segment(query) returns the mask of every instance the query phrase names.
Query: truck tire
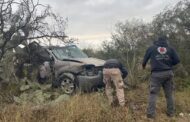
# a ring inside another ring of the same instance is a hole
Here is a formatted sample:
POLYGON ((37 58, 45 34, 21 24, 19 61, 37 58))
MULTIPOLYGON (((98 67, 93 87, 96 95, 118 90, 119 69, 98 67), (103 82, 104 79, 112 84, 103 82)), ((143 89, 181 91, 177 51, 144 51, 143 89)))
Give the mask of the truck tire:
POLYGON ((76 89, 75 78, 73 74, 69 73, 65 73, 61 75, 58 80, 59 86, 62 91, 67 94, 73 94, 74 93, 76 89))

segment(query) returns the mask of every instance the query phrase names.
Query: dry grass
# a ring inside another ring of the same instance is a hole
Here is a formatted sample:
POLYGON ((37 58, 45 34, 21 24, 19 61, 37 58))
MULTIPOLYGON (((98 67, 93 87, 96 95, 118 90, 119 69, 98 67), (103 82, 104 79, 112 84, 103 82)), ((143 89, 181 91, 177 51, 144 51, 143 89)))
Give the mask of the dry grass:
MULTIPOLYGON (((37 106, 30 104, 20 106, 15 104, 9 105, 4 106, 0 111, 0 121, 5 122, 145 122, 149 121, 145 116, 146 111, 148 90, 147 85, 143 84, 137 90, 126 91, 127 107, 123 108, 119 107, 111 108, 113 107, 108 106, 106 96, 102 93, 93 93, 89 94, 77 95, 73 96, 68 102, 61 103, 56 105, 45 105, 37 106)), ((188 115, 190 112, 190 90, 185 91, 176 93, 176 98, 177 112, 176 117, 168 118, 165 114, 165 101, 163 93, 160 94, 159 99, 157 103, 157 113, 156 122, 186 122, 190 121, 190 116, 188 115), (177 115, 181 112, 186 113, 183 118, 177 115)))

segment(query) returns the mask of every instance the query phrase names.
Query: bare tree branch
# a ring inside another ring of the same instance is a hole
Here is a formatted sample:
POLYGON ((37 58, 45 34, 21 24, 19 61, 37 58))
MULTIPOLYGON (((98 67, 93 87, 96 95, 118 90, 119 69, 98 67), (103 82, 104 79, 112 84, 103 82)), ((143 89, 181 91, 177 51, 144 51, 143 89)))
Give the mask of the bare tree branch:
POLYGON ((6 51, 16 47, 20 44, 24 42, 27 42, 27 40, 33 40, 37 39, 44 40, 50 40, 54 38, 60 39, 64 42, 67 42, 64 40, 67 36, 65 34, 65 29, 67 21, 62 17, 53 13, 50 8, 50 6, 43 5, 39 3, 39 0, 36 3, 32 0, 20 0, 19 2, 16 0, 7 0, 9 1, 2 0, 0 3, 0 36, 1 34, 0 38, 0 61, 6 52, 6 51), (12 11, 12 5, 16 5, 18 9, 16 11, 12 11))

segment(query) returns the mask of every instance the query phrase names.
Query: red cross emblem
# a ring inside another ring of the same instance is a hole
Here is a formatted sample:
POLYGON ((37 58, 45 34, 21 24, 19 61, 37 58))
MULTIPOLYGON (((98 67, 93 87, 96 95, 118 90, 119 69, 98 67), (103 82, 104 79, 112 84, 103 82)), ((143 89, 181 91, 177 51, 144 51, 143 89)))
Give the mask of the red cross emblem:
POLYGON ((165 47, 158 47, 158 49, 157 49, 160 54, 166 54, 167 50, 165 47))

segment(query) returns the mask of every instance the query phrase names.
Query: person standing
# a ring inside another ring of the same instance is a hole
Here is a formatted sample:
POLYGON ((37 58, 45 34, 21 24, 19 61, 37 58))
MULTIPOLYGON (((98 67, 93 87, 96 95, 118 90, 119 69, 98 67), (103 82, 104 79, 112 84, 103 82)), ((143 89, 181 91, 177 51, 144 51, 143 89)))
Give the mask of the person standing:
POLYGON ((126 67, 125 67, 116 59, 110 59, 106 61, 104 65, 103 72, 103 81, 105 84, 105 92, 108 98, 109 104, 112 106, 116 105, 115 104, 113 90, 114 87, 115 89, 117 98, 119 102, 120 107, 121 106, 125 106, 124 89, 124 84, 123 79, 126 78, 128 73, 126 67))
POLYGON ((160 89, 162 86, 165 94, 167 105, 167 115, 170 117, 174 116, 175 109, 174 106, 174 102, 173 89, 174 91, 173 80, 174 74, 172 70, 172 67, 180 62, 179 58, 174 48, 170 47, 167 42, 166 37, 162 36, 163 37, 159 37, 157 41, 154 42, 153 46, 150 46, 147 50, 145 54, 144 59, 142 65, 143 69, 145 69, 147 63, 150 58, 151 70, 151 74, 150 89, 150 93, 148 102, 147 115, 148 118, 155 118, 156 99, 160 90, 160 89))

